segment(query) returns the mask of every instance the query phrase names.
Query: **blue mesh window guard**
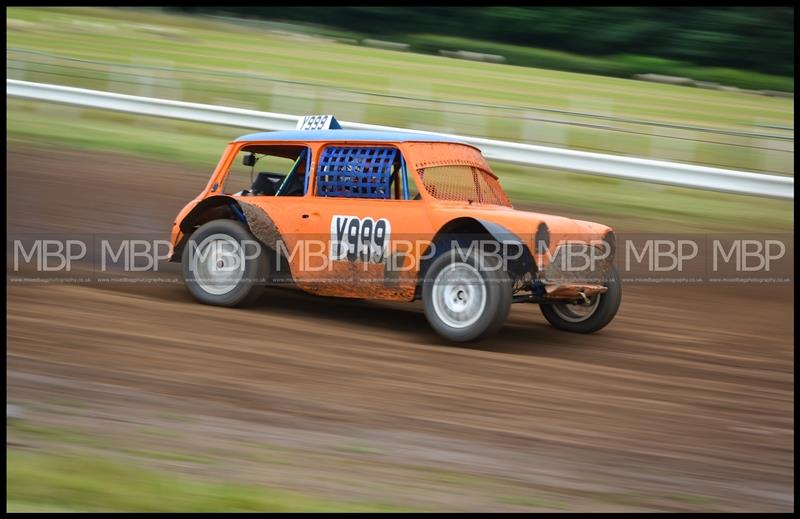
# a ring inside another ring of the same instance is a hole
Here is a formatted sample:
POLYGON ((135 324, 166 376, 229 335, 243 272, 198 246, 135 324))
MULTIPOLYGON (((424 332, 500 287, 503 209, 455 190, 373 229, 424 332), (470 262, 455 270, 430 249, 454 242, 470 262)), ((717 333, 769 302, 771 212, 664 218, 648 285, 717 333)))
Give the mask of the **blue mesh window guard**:
POLYGON ((325 148, 320 158, 317 173, 317 196, 332 197, 384 199, 392 199, 392 194, 390 190, 393 166, 398 152, 395 148, 330 146, 325 148))

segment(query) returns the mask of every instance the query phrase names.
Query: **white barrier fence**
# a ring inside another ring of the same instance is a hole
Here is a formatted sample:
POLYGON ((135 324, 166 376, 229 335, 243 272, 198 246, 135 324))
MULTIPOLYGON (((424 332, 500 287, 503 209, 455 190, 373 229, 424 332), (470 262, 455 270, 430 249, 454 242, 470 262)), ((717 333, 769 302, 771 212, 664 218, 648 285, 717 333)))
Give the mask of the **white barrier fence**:
MULTIPOLYGON (((723 192, 789 199, 794 199, 794 179, 790 177, 732 170, 630 157, 579 151, 487 139, 340 121, 341 126, 348 129, 385 130, 441 135, 457 139, 480 148, 484 156, 490 160, 632 180, 723 192)), ((54 102, 93 108, 229 126, 265 130, 290 130, 295 128, 299 116, 136 96, 54 85, 7 79, 7 96, 54 102)))

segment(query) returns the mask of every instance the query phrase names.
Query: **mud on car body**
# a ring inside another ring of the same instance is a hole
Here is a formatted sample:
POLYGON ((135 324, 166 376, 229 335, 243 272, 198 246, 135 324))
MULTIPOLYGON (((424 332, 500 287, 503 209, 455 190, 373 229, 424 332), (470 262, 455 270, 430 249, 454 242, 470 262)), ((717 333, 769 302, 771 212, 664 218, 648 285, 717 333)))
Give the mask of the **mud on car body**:
POLYGON ((333 116, 311 116, 301 119, 296 130, 248 134, 229 143, 204 190, 180 211, 172 228, 173 261, 182 262, 186 287, 200 303, 238 307, 255 301, 268 284, 289 283, 309 293, 327 296, 402 301, 422 299, 429 324, 442 336, 453 341, 471 341, 487 336, 502 327, 512 303, 537 303, 546 319, 556 328, 585 334, 601 329, 613 319, 621 300, 621 285, 613 264, 614 236, 609 226, 514 209, 478 148, 445 137, 418 133, 342 130, 333 116), (244 172, 237 181, 234 171, 244 172))

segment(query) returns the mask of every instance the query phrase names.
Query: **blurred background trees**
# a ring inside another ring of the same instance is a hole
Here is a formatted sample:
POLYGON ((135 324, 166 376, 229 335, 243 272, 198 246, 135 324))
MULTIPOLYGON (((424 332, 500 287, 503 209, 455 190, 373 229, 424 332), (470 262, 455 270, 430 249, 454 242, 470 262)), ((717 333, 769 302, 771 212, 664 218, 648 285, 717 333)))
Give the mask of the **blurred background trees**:
POLYGON ((794 76, 794 9, 790 7, 485 7, 409 7, 405 6, 305 7, 235 7, 181 6, 173 8, 183 11, 321 24, 377 38, 411 43, 415 50, 428 51, 438 43, 431 35, 446 36, 554 50, 590 56, 633 55, 658 57, 687 64, 748 70, 784 76, 794 76), (428 40, 415 39, 414 35, 429 35, 428 40))

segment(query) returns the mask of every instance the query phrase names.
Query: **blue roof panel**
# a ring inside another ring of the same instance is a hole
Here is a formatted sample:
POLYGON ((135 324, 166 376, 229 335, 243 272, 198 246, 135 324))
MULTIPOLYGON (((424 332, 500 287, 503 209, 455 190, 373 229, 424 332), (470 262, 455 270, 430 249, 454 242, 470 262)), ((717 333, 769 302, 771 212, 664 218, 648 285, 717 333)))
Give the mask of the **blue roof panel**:
POLYGON ((436 142, 459 143, 466 144, 461 141, 447 137, 420 133, 383 131, 351 130, 316 130, 314 131, 277 131, 254 133, 238 137, 235 141, 374 141, 397 142, 436 142))

